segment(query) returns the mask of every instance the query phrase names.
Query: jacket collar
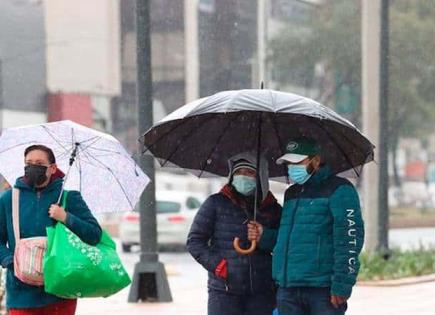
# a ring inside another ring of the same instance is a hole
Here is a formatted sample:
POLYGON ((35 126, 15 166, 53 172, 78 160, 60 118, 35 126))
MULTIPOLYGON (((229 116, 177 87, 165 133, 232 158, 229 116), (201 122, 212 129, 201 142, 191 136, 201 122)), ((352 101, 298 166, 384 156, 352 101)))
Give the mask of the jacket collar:
MULTIPOLYGON (((60 177, 54 178, 56 179, 51 180, 49 184, 40 191, 44 191, 48 192, 61 189, 63 183, 63 179, 60 177)), ((28 185, 24 178, 25 177, 21 177, 17 179, 14 187, 19 189, 21 190, 25 190, 36 191, 36 190, 33 186, 28 185)))
POLYGON ((325 180, 333 175, 331 171, 329 166, 326 165, 318 169, 305 184, 301 185, 297 185, 299 186, 303 186, 306 187, 319 184, 325 180))
MULTIPOLYGON (((220 193, 221 193, 229 199, 231 200, 231 202, 237 206, 241 206, 243 196, 242 196, 236 192, 234 188, 230 184, 226 184, 221 190, 220 193)), ((270 191, 268 191, 266 198, 264 198, 260 206, 260 210, 276 202, 277 201, 276 199, 270 191)))

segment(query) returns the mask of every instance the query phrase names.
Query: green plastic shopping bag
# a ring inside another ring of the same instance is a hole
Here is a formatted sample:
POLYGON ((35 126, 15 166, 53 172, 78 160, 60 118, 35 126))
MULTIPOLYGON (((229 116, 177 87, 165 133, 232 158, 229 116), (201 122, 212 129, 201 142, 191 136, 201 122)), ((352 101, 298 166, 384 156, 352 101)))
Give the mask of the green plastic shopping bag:
POLYGON ((62 223, 58 223, 53 227, 47 227, 47 250, 44 258, 43 267, 45 292, 64 298, 97 297, 107 297, 119 291, 131 283, 130 277, 125 270, 116 251, 116 245, 107 232, 103 231, 101 240, 96 246, 92 246, 82 241, 62 223))

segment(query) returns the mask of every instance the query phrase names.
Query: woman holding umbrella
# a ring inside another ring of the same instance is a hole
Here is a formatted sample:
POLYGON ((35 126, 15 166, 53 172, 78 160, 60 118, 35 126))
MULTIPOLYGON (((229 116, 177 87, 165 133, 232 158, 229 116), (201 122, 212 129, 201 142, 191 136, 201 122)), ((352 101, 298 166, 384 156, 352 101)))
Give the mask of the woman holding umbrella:
POLYGON ((277 228, 279 224, 281 213, 281 207, 269 190, 267 163, 265 159, 261 158, 258 168, 255 155, 246 153, 233 156, 229 161, 229 182, 222 188, 220 192, 209 197, 200 208, 195 218, 188 236, 187 245, 189 251, 192 255, 209 273, 208 286, 209 290, 208 315, 267 315, 271 314, 275 305, 275 289, 271 274, 271 264, 272 258, 269 250, 256 250, 250 255, 240 255, 233 247, 233 238, 238 235, 242 237, 242 246, 246 245, 247 228, 246 223, 254 217, 254 200, 259 199, 256 220, 266 227, 277 228))
MULTIPOLYGON (((14 189, 16 191, 9 190, 2 194, 0 200, 0 262, 2 266, 8 269, 6 286, 7 298, 6 304, 10 315, 56 314, 71 315, 75 314, 76 304, 76 299, 66 300, 44 292, 43 282, 37 285, 18 275, 17 263, 24 263, 26 257, 17 255, 16 247, 23 241, 46 236, 46 227, 60 221, 85 242, 91 245, 97 244, 100 240, 102 232, 101 228, 82 198, 80 193, 76 191, 70 191, 66 200, 67 210, 57 204, 62 188, 64 174, 57 168, 55 156, 50 148, 42 145, 32 145, 26 149, 24 154, 25 162, 25 176, 17 179, 14 189), (17 213, 13 210, 14 206, 19 209, 17 213)), ((39 265, 42 264, 42 256, 34 255, 32 267, 37 264, 39 256, 39 265)))

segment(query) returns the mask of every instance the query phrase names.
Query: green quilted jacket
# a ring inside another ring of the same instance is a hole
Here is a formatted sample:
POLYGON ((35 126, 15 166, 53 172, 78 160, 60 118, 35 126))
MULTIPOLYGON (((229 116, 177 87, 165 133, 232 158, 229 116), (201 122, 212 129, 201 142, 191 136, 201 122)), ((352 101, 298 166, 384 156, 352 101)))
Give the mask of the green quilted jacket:
POLYGON ((364 226, 357 191, 348 180, 332 175, 326 166, 317 171, 309 181, 303 185, 292 185, 286 191, 282 215, 279 229, 265 229, 259 244, 262 249, 273 249, 273 278, 280 287, 331 287, 331 295, 350 296, 357 277, 360 265, 358 257, 364 243, 364 226))

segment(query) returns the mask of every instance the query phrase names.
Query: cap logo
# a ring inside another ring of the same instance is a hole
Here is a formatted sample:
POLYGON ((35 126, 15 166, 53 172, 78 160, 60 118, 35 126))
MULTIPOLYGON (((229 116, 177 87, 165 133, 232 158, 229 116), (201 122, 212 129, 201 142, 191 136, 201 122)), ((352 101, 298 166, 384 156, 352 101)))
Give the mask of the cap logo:
POLYGON ((289 142, 287 145, 286 149, 288 150, 286 151, 293 151, 298 148, 299 144, 295 142, 289 142))

